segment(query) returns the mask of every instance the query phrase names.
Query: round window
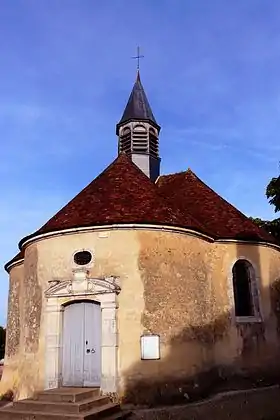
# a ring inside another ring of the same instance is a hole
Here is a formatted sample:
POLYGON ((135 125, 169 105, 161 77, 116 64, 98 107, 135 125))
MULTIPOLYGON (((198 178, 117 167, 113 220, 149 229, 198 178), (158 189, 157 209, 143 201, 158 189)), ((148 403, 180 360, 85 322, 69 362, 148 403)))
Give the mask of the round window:
POLYGON ((90 252, 88 251, 81 251, 76 253, 75 252, 74 258, 74 262, 78 265, 85 265, 91 262, 92 258, 92 256, 90 252))

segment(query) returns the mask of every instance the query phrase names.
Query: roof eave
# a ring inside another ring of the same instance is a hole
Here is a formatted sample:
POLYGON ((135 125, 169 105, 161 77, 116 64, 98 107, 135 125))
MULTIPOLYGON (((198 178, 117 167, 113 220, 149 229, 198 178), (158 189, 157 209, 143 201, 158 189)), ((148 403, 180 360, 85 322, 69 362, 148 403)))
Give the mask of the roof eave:
POLYGON ((23 263, 24 262, 24 258, 21 258, 16 260, 12 259, 5 264, 4 266, 4 270, 8 273, 10 272, 11 268, 15 266, 23 263))
MULTIPOLYGON (((121 223, 112 223, 96 225, 82 226, 73 226, 72 228, 58 229, 49 230, 44 232, 37 231, 21 239, 19 243, 19 247, 22 251, 24 249, 26 242, 32 241, 42 236, 46 236, 58 234, 63 234, 72 233, 69 231, 82 230, 93 229, 93 228, 97 229, 108 228, 115 226, 122 226, 125 228, 129 225, 139 226, 143 225, 144 226, 168 226, 171 228, 188 229, 199 234, 206 235, 214 241, 220 242, 224 241, 243 242, 247 243, 268 244, 272 246, 280 247, 280 244, 273 238, 270 240, 264 238, 260 238, 240 237, 241 238, 233 237, 224 237, 211 233, 211 234, 203 229, 195 228, 192 226, 182 225, 178 224, 178 225, 168 223, 164 224, 163 223, 155 222, 144 221, 140 223, 139 222, 121 223)), ((6 264, 5 267, 11 265, 12 260, 6 264)))

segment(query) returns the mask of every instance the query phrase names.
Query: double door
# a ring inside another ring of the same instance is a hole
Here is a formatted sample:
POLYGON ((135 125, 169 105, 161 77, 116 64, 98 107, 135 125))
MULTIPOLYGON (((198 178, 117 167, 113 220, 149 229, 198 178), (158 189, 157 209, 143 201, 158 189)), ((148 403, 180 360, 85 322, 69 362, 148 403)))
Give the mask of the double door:
POLYGON ((101 309, 99 304, 88 302, 81 302, 68 305, 64 310, 63 329, 63 341, 62 380, 63 386, 84 387, 99 387, 101 380, 101 309))

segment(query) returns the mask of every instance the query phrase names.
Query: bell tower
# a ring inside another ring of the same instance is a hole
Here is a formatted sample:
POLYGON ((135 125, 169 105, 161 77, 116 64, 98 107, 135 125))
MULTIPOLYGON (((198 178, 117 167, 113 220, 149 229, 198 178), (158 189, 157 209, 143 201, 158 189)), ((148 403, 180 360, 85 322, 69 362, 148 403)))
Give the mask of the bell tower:
POLYGON ((136 80, 121 119, 116 127, 116 133, 118 137, 118 150, 119 154, 123 152, 130 156, 133 162, 154 182, 160 174, 159 139, 160 126, 157 123, 151 109, 141 82, 139 69, 138 67, 136 80))

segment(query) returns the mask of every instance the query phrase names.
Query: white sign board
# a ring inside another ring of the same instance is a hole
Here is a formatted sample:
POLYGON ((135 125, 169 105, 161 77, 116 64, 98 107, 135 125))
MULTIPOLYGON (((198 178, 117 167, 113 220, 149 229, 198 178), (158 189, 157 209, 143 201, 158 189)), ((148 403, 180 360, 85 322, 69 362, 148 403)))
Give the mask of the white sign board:
POLYGON ((160 337, 157 335, 145 335, 141 337, 141 359, 146 360, 156 360, 160 359, 160 337))

